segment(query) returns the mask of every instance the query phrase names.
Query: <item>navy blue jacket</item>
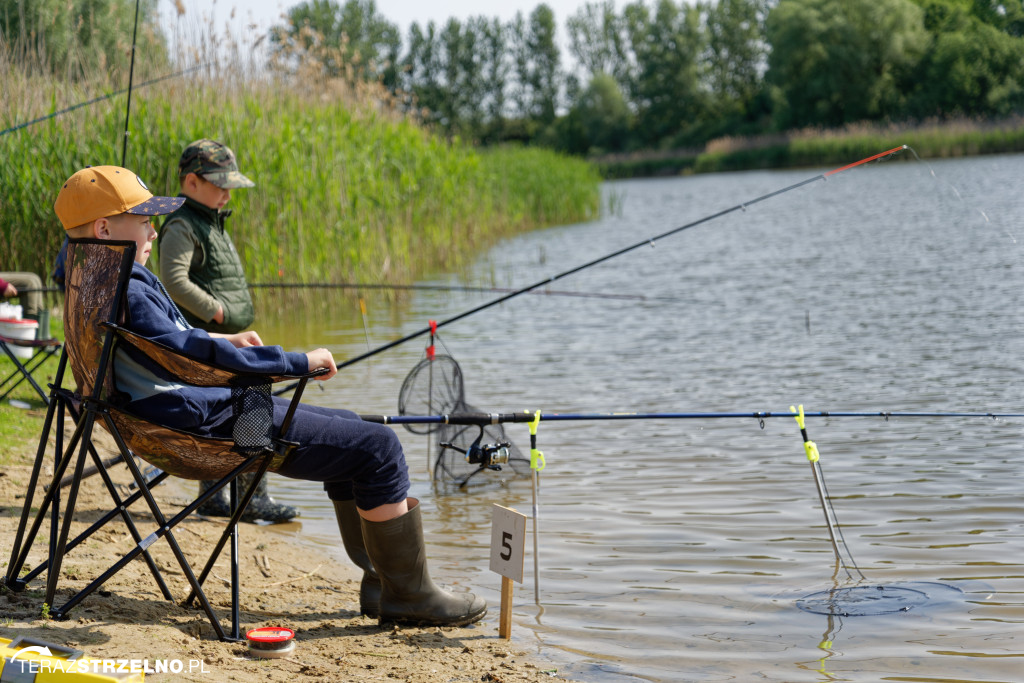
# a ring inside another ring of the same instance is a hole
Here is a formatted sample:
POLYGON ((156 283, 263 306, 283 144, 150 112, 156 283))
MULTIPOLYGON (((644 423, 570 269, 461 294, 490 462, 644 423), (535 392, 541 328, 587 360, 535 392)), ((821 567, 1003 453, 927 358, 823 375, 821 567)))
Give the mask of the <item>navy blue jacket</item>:
MULTIPOLYGON (((304 374, 308 372, 308 359, 305 353, 287 352, 280 346, 257 346, 237 348, 225 339, 211 337, 206 331, 189 326, 171 300, 157 277, 144 267, 136 263, 133 267, 127 294, 127 316, 124 326, 134 332, 199 360, 236 370, 280 374, 304 374)), ((187 386, 174 381, 160 366, 129 344, 121 344, 115 358, 114 371, 118 389, 131 395, 129 410, 164 425, 204 433, 222 434, 230 430, 230 390, 226 388, 207 388, 187 386)))

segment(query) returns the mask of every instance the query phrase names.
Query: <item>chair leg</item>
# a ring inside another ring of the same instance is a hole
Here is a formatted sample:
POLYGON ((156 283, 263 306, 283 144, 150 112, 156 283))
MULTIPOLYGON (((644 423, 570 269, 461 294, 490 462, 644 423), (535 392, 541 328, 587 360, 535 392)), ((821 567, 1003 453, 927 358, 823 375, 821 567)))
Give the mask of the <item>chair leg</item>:
MULTIPOLYGON (((120 561, 86 589, 90 592, 115 573, 129 561, 145 550, 153 543, 161 537, 165 539, 187 580, 192 588, 193 594, 197 596, 219 640, 227 640, 223 629, 171 530, 194 510, 199 505, 194 502, 169 520, 165 519, 151 492, 143 474, 135 463, 130 450, 127 446, 109 415, 104 414, 108 429, 118 446, 158 525, 157 530, 144 539, 120 561)), ((67 605, 62 608, 65 612, 72 605, 67 605)))
POLYGON ((0 396, 0 400, 4 399, 18 387, 22 382, 27 380, 45 403, 48 403, 48 398, 46 393, 34 379, 32 374, 52 353, 38 352, 28 362, 23 364, 9 348, 7 344, 0 344, 7 355, 16 366, 15 371, 0 383, 0 387, 6 385, 8 381, 20 374, 21 378, 12 385, 0 396))
MULTIPOLYGON (((64 512, 59 537, 51 555, 49 567, 47 573, 47 584, 44 603, 52 608, 58 580, 73 517, 79 489, 81 474, 83 470, 88 450, 87 446, 90 439, 94 425, 91 411, 87 416, 78 445, 78 455, 75 466, 75 478, 70 487, 64 512)), ((54 490, 46 494, 55 497, 59 489, 58 484, 63 474, 62 470, 59 475, 56 471, 53 481, 54 490)), ((65 465, 72 450, 69 445, 69 452, 63 460, 65 465)))
MULTIPOLYGON (((232 515, 223 533, 211 553, 207 562, 199 576, 199 585, 203 584, 211 571, 225 544, 230 540, 232 545, 232 612, 233 630, 230 639, 242 640, 238 624, 239 587, 237 572, 238 564, 238 544, 237 526, 243 513, 256 491, 271 462, 263 453, 251 458, 223 478, 207 491, 204 495, 216 495, 219 490, 230 481, 231 489, 232 515), (237 477, 257 460, 263 458, 251 483, 242 496, 240 501, 237 497, 237 477)), ((195 590, 185 599, 184 604, 189 604, 196 596, 195 590)), ((201 504, 199 498, 193 505, 201 504)))
MULTIPOLYGON (((35 458, 31 472, 22 512, 17 529, 5 579, 5 585, 14 590, 22 590, 26 582, 21 579, 19 575, 27 559, 27 554, 37 535, 42 519, 46 514, 49 503, 44 500, 38 512, 31 532, 26 536, 26 532, 36 489, 40 479, 43 461, 46 456, 49 435, 60 403, 59 412, 62 418, 64 406, 62 402, 53 401, 49 403, 35 458)), ((63 433, 61 429, 56 436, 57 440, 56 454, 62 453, 63 433)), ((58 373, 62 374, 63 365, 58 373)), ((59 424, 63 424, 63 420, 58 420, 59 424)))

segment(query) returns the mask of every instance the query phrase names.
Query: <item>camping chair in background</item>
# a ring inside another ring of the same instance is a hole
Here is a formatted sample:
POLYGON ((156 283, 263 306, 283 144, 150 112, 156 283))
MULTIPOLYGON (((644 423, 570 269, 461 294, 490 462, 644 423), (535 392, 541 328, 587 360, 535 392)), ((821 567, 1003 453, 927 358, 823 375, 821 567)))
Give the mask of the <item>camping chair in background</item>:
POLYGON ((219 639, 240 641, 237 523, 264 473, 278 469, 296 446, 279 438, 286 432, 307 381, 325 371, 296 376, 245 374, 190 358, 124 329, 127 287, 135 256, 134 242, 86 239, 68 242, 65 312, 65 341, 4 582, 12 590, 21 590, 45 569, 47 580, 44 602, 53 618, 66 618, 69 611, 132 560, 142 555, 165 599, 174 600, 148 550, 158 539, 165 539, 192 590, 183 604, 198 600, 219 639), (235 421, 232 439, 199 436, 144 420, 124 410, 112 378, 116 345, 131 343, 186 385, 231 387, 235 421), (118 515, 123 520, 136 546, 62 605, 54 605, 64 555, 118 515), (225 486, 229 486, 233 514, 197 578, 174 536, 175 527, 225 486), (87 456, 91 457, 115 506, 74 539, 68 539, 87 456), (231 572, 232 626, 226 633, 201 587, 228 540, 231 544, 231 572), (215 485, 169 519, 162 513, 150 489, 169 476, 216 481, 215 485), (93 429, 98 422, 111 434, 134 480, 135 491, 123 498, 92 443, 93 429), (286 380, 299 380, 279 435, 272 435, 271 383, 286 380), (29 528, 29 520, 52 427, 55 441, 53 475, 29 528), (22 575, 31 548, 48 513, 51 518, 47 560, 22 575), (140 499, 144 499, 157 527, 143 538, 128 510, 140 499), (61 481, 74 459, 73 474, 62 516, 60 511, 61 481), (68 363, 79 387, 78 394, 60 388, 68 363), (155 478, 148 479, 135 462, 135 455, 160 469, 155 478), (251 470, 258 474, 239 498, 238 475, 251 470), (65 415, 78 416, 73 434, 64 448, 65 415))
POLYGON ((0 383, 0 389, 4 390, 0 398, 0 402, 9 395, 23 382, 27 380, 40 396, 44 402, 48 404, 48 396, 31 374, 37 369, 48 359, 61 351, 63 345, 56 339, 44 339, 26 340, 0 335, 0 346, 15 366, 15 370, 0 383), (12 347, 32 349, 32 355, 23 363, 12 347))

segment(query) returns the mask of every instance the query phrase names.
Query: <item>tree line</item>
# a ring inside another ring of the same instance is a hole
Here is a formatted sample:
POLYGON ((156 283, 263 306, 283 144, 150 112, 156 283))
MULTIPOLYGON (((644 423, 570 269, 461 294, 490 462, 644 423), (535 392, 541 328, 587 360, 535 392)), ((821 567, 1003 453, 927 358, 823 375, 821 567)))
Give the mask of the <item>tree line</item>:
MULTIPOLYGON (((510 141, 544 145, 575 154, 696 148, 723 136, 756 136, 812 127, 833 128, 860 122, 898 123, 951 118, 999 119, 1024 112, 1024 0, 697 0, 639 0, 619 6, 612 0, 591 1, 563 20, 567 45, 558 44, 558 18, 546 3, 506 21, 484 16, 411 25, 404 37, 397 24, 380 14, 373 0, 307 0, 287 10, 287 23, 271 27, 268 43, 276 55, 275 68, 310 66, 358 85, 379 84, 399 108, 416 115, 442 133, 486 145, 510 141)), ((99 69, 109 74, 126 72, 135 6, 134 0, 0 0, 0 47, 29 58, 22 61, 70 78, 99 69)), ((172 61, 156 22, 155 0, 142 0, 139 43, 148 64, 166 66, 172 61)))
POLYGON ((406 106, 443 131, 485 144, 513 140, 549 145, 576 154, 698 146, 721 136, 756 135, 809 127, 839 127, 856 122, 900 122, 959 117, 1002 118, 1024 111, 1024 9, 1020 0, 771 0, 635 1, 618 8, 613 0, 588 3, 565 19, 567 61, 557 40, 557 18, 543 2, 525 17, 521 11, 509 22, 484 16, 411 25, 404 40, 398 27, 377 10, 374 0, 309 0, 288 11, 289 25, 274 28, 271 37, 274 45, 337 58, 323 60, 323 67, 360 79, 382 82, 406 106))

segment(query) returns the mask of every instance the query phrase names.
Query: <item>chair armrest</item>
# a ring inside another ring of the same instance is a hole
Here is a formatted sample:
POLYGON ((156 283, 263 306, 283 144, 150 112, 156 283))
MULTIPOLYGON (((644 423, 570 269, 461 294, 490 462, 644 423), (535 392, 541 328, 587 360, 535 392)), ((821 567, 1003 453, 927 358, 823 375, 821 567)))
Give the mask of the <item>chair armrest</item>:
POLYGON ((39 339, 27 340, 7 337, 0 334, 0 343, 4 343, 13 346, 36 348, 42 348, 59 347, 63 344, 56 339, 39 339))
POLYGON ((211 387, 229 387, 246 386, 261 383, 273 383, 291 380, 317 377, 327 372, 325 367, 312 372, 298 375, 249 372, 242 372, 203 360, 199 360, 112 323, 104 322, 100 325, 112 330, 122 339, 138 349, 172 375, 186 383, 196 386, 211 387))

